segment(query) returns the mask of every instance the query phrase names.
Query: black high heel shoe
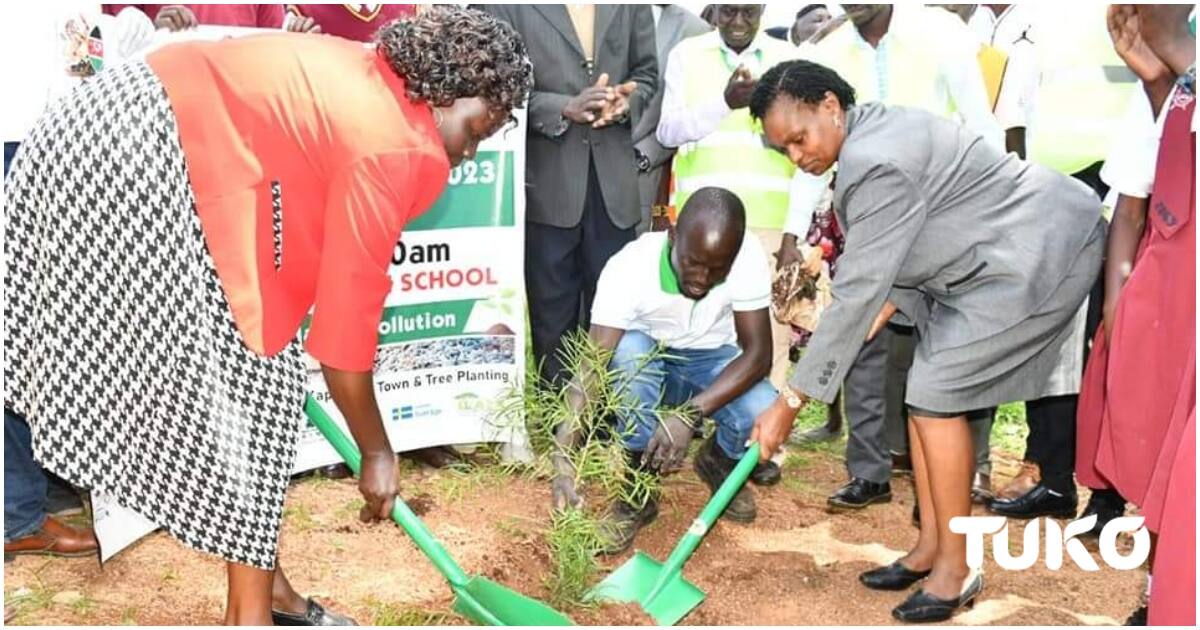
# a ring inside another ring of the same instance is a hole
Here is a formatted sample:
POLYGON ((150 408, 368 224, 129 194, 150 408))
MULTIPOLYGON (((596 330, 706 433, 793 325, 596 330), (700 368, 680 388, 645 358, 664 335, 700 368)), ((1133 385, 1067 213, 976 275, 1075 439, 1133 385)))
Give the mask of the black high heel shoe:
POLYGON ((948 600, 943 600, 928 594, 922 589, 916 590, 905 602, 893 609, 892 613, 895 618, 901 621, 911 623, 925 623, 946 621, 962 608, 971 609, 982 588, 982 574, 976 574, 969 582, 957 598, 948 600))
POLYGON ((872 590, 882 590, 893 591, 904 590, 928 576, 931 571, 916 571, 909 569, 897 561, 888 565, 864 572, 859 577, 861 583, 872 590))

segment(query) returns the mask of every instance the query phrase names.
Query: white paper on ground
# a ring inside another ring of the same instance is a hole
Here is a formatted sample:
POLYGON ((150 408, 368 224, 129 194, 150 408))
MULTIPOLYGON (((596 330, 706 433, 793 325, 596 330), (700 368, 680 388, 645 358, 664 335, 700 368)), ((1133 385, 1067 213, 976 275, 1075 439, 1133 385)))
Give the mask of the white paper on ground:
POLYGON ((141 515, 120 505, 113 497, 99 492, 92 492, 91 499, 93 514, 93 528, 99 544, 101 554, 100 559, 103 563, 133 543, 155 530, 157 526, 141 515))

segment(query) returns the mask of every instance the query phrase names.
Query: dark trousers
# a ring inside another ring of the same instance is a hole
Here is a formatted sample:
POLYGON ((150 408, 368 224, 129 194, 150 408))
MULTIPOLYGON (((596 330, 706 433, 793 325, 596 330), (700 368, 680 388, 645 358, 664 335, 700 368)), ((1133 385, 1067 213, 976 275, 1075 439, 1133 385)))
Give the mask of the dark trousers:
MULTIPOLYGON (((887 347, 884 353, 885 367, 877 376, 870 374, 863 376, 856 375, 856 388, 864 389, 873 388, 882 393, 884 413, 882 430, 889 453, 882 454, 879 461, 887 464, 890 477, 890 454, 902 455, 909 452, 908 435, 907 431, 909 411, 905 403, 908 373, 913 361, 918 338, 914 328, 888 324, 876 338, 885 340, 887 347)), ((996 408, 967 411, 966 417, 971 434, 977 472, 991 476, 990 444, 990 436, 996 408)), ((847 400, 849 401, 851 388, 849 377, 847 383, 847 400)), ((863 354, 859 354, 858 362, 863 361, 863 354)), ((852 371, 859 369, 857 362, 852 371)))
MULTIPOLYGON (((1075 431, 1078 394, 1071 394, 1040 399, 1026 402, 1026 413, 1029 430, 1026 443, 1025 459, 1037 463, 1040 467, 1044 485, 1057 492, 1066 493, 1074 490, 1075 431)), ((1104 297, 1104 280, 1102 272, 1090 292, 1085 327, 1083 355, 1085 365, 1090 348, 1090 343, 1101 323, 1104 297)), ((1101 200, 1107 195, 1109 187, 1100 179, 1099 173, 1103 163, 1096 163, 1072 176, 1091 188, 1101 200)))
POLYGON ((3 172, 4 176, 7 176, 12 162, 19 146, 19 143, 15 142, 4 142, 3 145, 4 153, 3 172))
POLYGON ((30 429, 24 418, 5 408, 4 413, 5 430, 4 445, 4 517, 5 541, 9 542, 32 534, 40 529, 46 517, 47 477, 33 456, 30 429))
POLYGON ((525 273, 534 358, 540 366, 540 374, 547 383, 560 383, 569 378, 560 353, 564 335, 574 330, 587 327, 598 278, 609 258, 635 237, 635 227, 621 229, 613 224, 608 214, 594 165, 589 163, 588 183, 582 218, 577 226, 562 228, 533 223, 526 224, 525 273))

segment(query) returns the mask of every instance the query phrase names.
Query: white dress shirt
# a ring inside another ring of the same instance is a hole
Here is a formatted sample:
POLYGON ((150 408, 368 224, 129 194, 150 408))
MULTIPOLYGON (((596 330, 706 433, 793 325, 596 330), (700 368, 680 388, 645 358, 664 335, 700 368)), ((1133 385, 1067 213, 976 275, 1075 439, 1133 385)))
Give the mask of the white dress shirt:
MULTIPOLYGON (((685 60, 682 49, 678 46, 670 52, 664 72, 664 91, 662 112, 656 135, 661 145, 672 148, 700 140, 717 130, 721 122, 732 112, 721 94, 709 102, 687 107, 685 97, 685 60)), ((761 29, 749 46, 739 54, 726 46, 716 31, 700 37, 716 37, 726 64, 722 67, 713 69, 713 80, 727 82, 732 70, 743 64, 756 79, 768 70, 761 62, 763 45, 781 45, 761 29)), ((812 208, 812 202, 807 200, 808 176, 798 169, 790 185, 789 210, 789 219, 794 215, 803 214, 801 206, 812 208)), ((806 234, 811 217, 811 212, 804 218, 806 234)))

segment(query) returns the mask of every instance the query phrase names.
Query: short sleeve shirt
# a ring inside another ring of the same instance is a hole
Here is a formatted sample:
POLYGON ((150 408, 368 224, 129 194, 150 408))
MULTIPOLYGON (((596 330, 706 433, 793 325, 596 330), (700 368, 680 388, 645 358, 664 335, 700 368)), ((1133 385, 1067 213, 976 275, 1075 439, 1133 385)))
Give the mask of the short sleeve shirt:
POLYGON ((728 276, 701 300, 691 300, 680 293, 676 276, 670 263, 670 243, 665 232, 648 232, 627 245, 609 260, 600 277, 592 311, 592 324, 642 332, 669 348, 686 349, 712 349, 737 343, 733 315, 735 311, 752 311, 768 308, 770 303, 770 278, 766 256, 757 238, 747 233, 728 276))

